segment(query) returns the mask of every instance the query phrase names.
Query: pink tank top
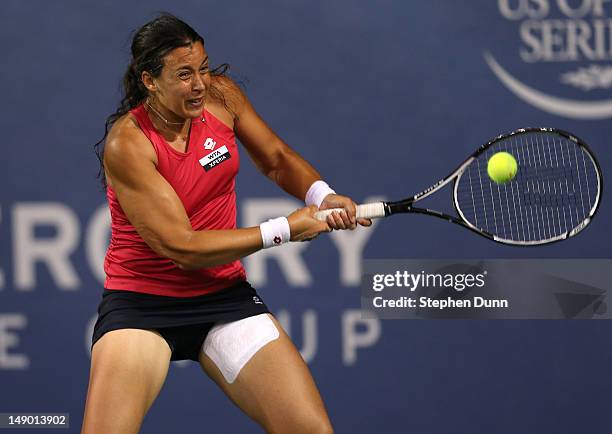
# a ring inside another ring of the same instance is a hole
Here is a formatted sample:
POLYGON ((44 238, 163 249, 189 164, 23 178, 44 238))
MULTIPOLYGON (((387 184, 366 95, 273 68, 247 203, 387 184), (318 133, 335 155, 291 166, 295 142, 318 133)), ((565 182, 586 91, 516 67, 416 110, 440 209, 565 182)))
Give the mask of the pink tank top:
MULTIPOLYGON (((233 131, 205 109, 201 118, 192 120, 187 153, 180 152, 173 148, 153 126, 142 104, 131 111, 143 132, 153 145, 158 159, 157 169, 173 188, 183 204, 194 230, 236 229, 236 210, 235 177, 239 169, 239 156, 233 131)), ((104 265, 106 275, 105 288, 168 296, 183 297, 197 296, 218 291, 246 279, 246 273, 240 261, 204 269, 188 271, 180 270, 168 259, 159 256, 148 246, 128 220, 119 203, 113 188, 107 187, 107 198, 111 214, 111 238, 104 265)))

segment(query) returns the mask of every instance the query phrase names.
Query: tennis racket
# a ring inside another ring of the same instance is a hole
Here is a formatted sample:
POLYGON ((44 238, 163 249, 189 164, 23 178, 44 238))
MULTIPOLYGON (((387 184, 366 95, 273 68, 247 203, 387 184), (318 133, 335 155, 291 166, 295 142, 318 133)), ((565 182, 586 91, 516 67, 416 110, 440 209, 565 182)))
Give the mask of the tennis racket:
MULTIPOLYGON (((589 224, 599 207, 602 189, 602 176, 600 167, 593 153, 584 142, 573 134, 553 128, 525 128, 499 136, 479 148, 452 173, 416 195, 397 202, 370 203, 357 206, 357 218, 381 218, 400 213, 416 213, 434 216, 462 226, 496 242, 520 246, 539 245, 564 240, 577 234, 589 224), (512 180, 498 185, 490 179, 487 172, 488 161, 491 156, 502 151, 512 154, 518 163, 518 171, 512 180), (453 181, 453 203, 457 216, 452 216, 439 211, 413 206, 418 202, 437 192, 453 181)), ((323 222, 330 213, 342 209, 328 209, 316 213, 316 217, 323 222)))

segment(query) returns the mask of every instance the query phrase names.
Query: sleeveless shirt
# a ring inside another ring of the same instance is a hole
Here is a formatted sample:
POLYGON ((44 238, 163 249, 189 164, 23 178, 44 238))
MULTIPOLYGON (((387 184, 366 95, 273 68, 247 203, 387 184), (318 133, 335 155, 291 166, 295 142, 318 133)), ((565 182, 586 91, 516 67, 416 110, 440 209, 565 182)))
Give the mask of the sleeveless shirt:
MULTIPOLYGON (((158 159, 157 169, 173 188, 183 204, 194 230, 236 229, 236 208, 235 177, 239 169, 239 155, 233 131, 208 111, 204 110, 201 117, 192 120, 187 151, 183 153, 172 147, 154 127, 144 106, 140 105, 131 111, 145 135, 153 145, 158 159)), ((202 295, 220 290, 246 279, 246 274, 241 262, 237 260, 230 263, 203 269, 186 271, 180 269, 169 260, 156 254, 140 236, 125 215, 113 189, 109 185, 106 192, 111 215, 111 238, 103 266, 106 274, 105 288, 168 296, 187 297, 202 295)))

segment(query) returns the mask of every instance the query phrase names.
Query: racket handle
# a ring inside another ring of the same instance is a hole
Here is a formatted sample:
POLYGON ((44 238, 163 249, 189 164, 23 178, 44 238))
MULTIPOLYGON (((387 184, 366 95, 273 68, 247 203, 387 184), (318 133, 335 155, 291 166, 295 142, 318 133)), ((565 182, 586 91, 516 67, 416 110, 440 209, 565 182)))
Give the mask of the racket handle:
MULTIPOLYGON (((377 203, 372 203, 357 205, 356 210, 356 216, 359 220, 359 218, 364 218, 368 219, 385 217, 384 202, 375 202, 377 203)), ((332 209, 328 209, 315 212, 315 218, 321 221, 325 221, 328 215, 335 211, 341 212, 344 208, 336 208, 332 209)))

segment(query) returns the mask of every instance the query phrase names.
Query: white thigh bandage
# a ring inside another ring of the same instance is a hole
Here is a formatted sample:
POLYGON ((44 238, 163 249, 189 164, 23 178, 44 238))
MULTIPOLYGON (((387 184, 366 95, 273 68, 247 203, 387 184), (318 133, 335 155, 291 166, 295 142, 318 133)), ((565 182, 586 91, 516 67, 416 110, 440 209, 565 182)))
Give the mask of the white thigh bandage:
POLYGON ((263 346, 279 337, 279 332, 272 320, 265 313, 232 322, 216 324, 209 332, 203 344, 202 350, 215 364, 221 372, 228 383, 233 383, 243 367, 263 346))

